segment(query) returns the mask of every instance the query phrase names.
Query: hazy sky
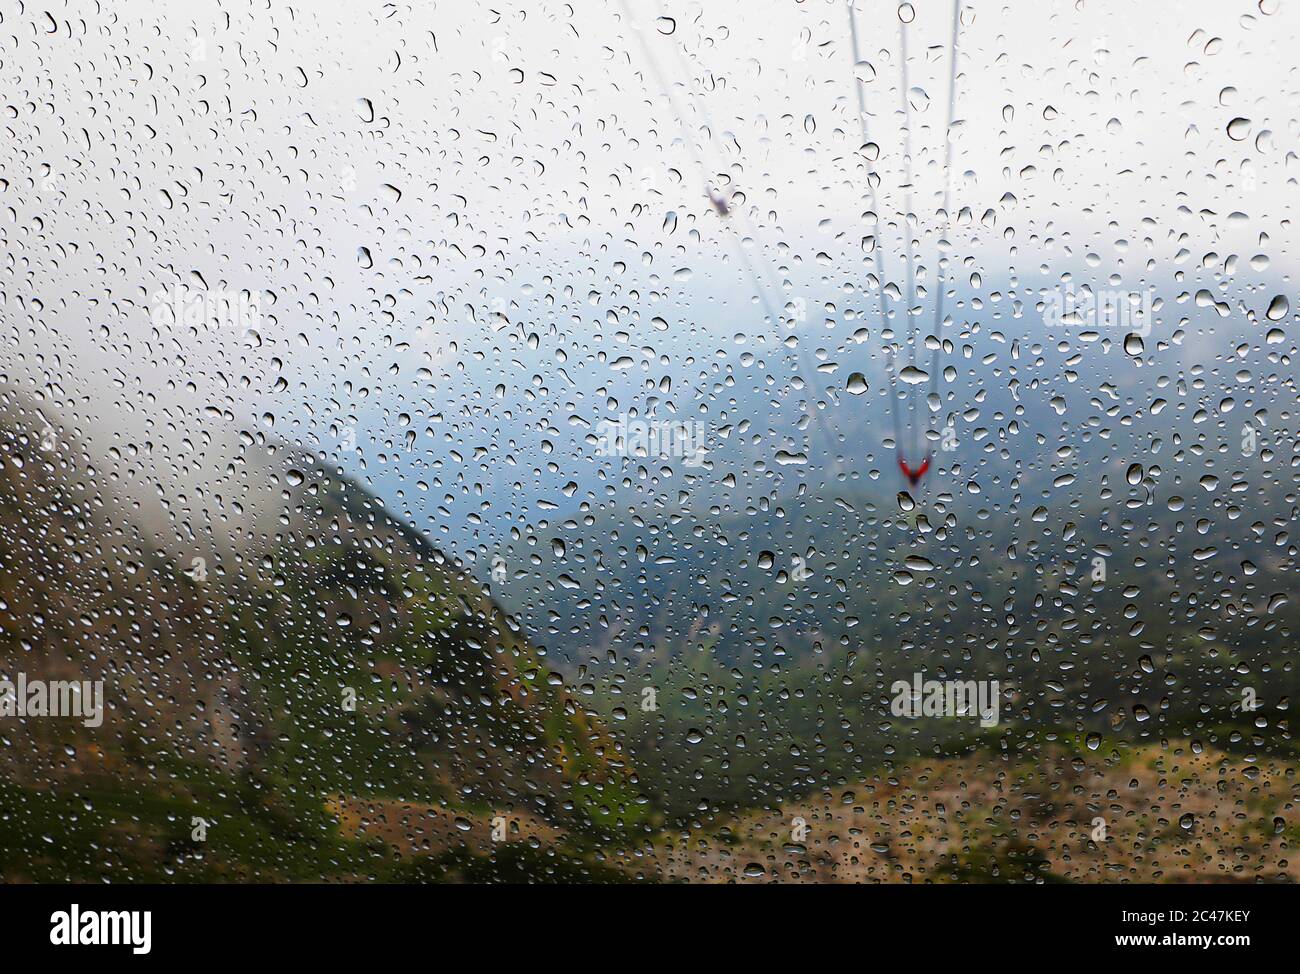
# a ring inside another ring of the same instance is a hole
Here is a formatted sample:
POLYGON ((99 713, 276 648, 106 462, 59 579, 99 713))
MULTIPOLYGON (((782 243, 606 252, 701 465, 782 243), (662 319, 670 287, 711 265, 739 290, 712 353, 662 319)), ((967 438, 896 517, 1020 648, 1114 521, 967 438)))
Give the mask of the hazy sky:
MULTIPOLYGON (((820 0, 631 4, 684 118, 667 104, 618 2, 574 3, 246 4, 56 3, 7 11, 0 23, 0 72, 6 93, 0 216, 9 379, 46 390, 101 447, 133 445, 151 476, 175 486, 222 469, 240 430, 254 428, 335 448, 340 424, 356 425, 372 473, 385 440, 415 429, 432 454, 534 451, 549 433, 652 382, 700 375, 725 356, 765 396, 764 369, 846 342, 845 308, 867 309, 865 165, 851 79, 861 78, 874 143, 887 279, 902 283, 903 156, 898 5, 858 3, 863 62, 851 64, 845 4, 820 0), (825 333, 779 344, 755 303, 687 141, 745 197, 732 222, 754 236, 753 263, 783 301, 800 299, 832 320, 825 333), (171 284, 257 295, 264 316, 256 333, 158 327, 151 319, 151 294, 171 284)), ((1013 287, 1026 302, 1069 270, 1133 287, 1187 272, 1223 296, 1256 286, 1250 274, 1289 275, 1295 251, 1296 11, 1291 3, 964 3, 956 117, 952 250, 964 288, 1013 287)), ((952 6, 918 3, 909 33, 917 261, 934 269, 952 6)))

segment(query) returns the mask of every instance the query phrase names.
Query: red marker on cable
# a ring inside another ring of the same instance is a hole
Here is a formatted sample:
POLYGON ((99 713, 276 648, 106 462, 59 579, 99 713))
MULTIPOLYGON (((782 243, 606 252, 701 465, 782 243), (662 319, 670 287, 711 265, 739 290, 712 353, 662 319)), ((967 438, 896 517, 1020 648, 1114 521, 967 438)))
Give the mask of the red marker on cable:
POLYGON ((927 472, 931 463, 931 458, 928 454, 923 462, 916 469, 912 469, 903 457, 900 452, 897 456, 897 462, 900 470, 908 480, 913 488, 917 485, 927 472))

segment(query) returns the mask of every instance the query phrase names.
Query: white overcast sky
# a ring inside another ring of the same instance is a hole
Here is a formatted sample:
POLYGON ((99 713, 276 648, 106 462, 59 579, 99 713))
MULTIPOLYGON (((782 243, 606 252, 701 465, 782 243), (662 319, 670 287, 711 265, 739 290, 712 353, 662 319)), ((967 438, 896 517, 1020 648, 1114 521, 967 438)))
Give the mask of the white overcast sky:
MULTIPOLYGON (((0 207, 9 273, 0 283, 11 339, 4 354, 11 379, 35 386, 56 385, 119 439, 145 430, 196 458, 230 430, 279 412, 282 436, 285 400, 309 404, 316 425, 379 401, 404 339, 429 318, 430 401, 460 394, 439 377, 500 337, 490 315, 493 299, 554 301, 559 323, 602 345, 611 267, 625 260, 641 293, 692 269, 701 293, 728 252, 725 234, 703 197, 703 179, 618 2, 268 3, 54 2, 7 11, 0 23, 0 75, 7 100, 0 207), (152 333, 148 295, 195 272, 212 287, 259 292, 270 320, 253 345, 226 334, 152 333)), ((953 252, 990 278, 1049 278, 1048 269, 1102 263, 1128 252, 1124 275, 1188 250, 1192 265, 1267 252, 1275 274, 1289 274, 1295 251, 1298 8, 1294 0, 1113 3, 964 3, 953 204, 973 216, 952 233, 953 252)), ((686 113, 687 138, 701 142, 701 120, 710 119, 720 150, 708 149, 747 197, 742 213, 764 251, 793 281, 823 275, 829 293, 861 278, 866 207, 852 76, 863 79, 872 139, 878 143, 888 276, 898 281, 902 172, 898 5, 858 2, 863 64, 852 66, 844 2, 763 0, 651 3, 629 0, 686 113), (654 28, 661 16, 676 22, 670 35, 654 28)), ((910 29, 914 164, 921 261, 934 258, 951 4, 920 2, 910 29)), ((632 348, 657 340, 645 314, 625 338, 632 348)), ((472 408, 480 389, 472 381, 462 393, 472 408)), ((697 314, 705 328, 740 331, 697 314)), ((184 466, 159 454, 160 472, 184 466)))

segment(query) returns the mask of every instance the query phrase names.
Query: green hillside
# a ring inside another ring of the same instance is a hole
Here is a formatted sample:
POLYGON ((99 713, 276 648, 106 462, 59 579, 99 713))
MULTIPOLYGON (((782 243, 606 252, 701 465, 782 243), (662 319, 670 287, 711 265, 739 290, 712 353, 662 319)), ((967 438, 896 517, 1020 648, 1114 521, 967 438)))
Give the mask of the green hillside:
POLYGON ((645 813, 628 767, 610 739, 479 585, 409 527, 394 520, 367 490, 311 458, 249 437, 239 499, 212 497, 213 523, 233 524, 228 543, 184 545, 149 530, 130 491, 102 478, 102 461, 65 439, 52 451, 41 450, 30 411, 15 407, 5 419, 0 494, 0 666, 7 675, 104 681, 105 720, 95 729, 73 718, 8 717, 0 727, 5 775, 0 790, 0 870, 8 880, 65 881, 436 879, 492 876, 498 863, 550 857, 533 875, 604 876, 590 855, 603 839, 639 823, 645 813), (346 810, 364 804, 381 809, 394 801, 424 809, 419 842, 406 849, 370 834, 382 821, 352 822, 346 810), (463 836, 503 821, 508 834, 474 846, 463 836))

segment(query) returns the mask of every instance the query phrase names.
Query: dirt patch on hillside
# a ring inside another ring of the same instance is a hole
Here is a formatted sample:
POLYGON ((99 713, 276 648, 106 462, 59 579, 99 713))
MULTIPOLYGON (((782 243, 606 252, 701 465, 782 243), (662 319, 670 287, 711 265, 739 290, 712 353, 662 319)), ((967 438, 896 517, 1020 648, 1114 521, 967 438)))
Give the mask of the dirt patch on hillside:
POLYGON ((1292 882, 1300 879, 1296 810, 1300 789, 1295 766, 1287 761, 1194 750, 1187 742, 1132 750, 1047 751, 1030 758, 1011 755, 913 761, 874 779, 783 806, 779 811, 746 813, 701 832, 667 834, 639 864, 657 869, 667 880, 700 882, 1260 882, 1292 882))

